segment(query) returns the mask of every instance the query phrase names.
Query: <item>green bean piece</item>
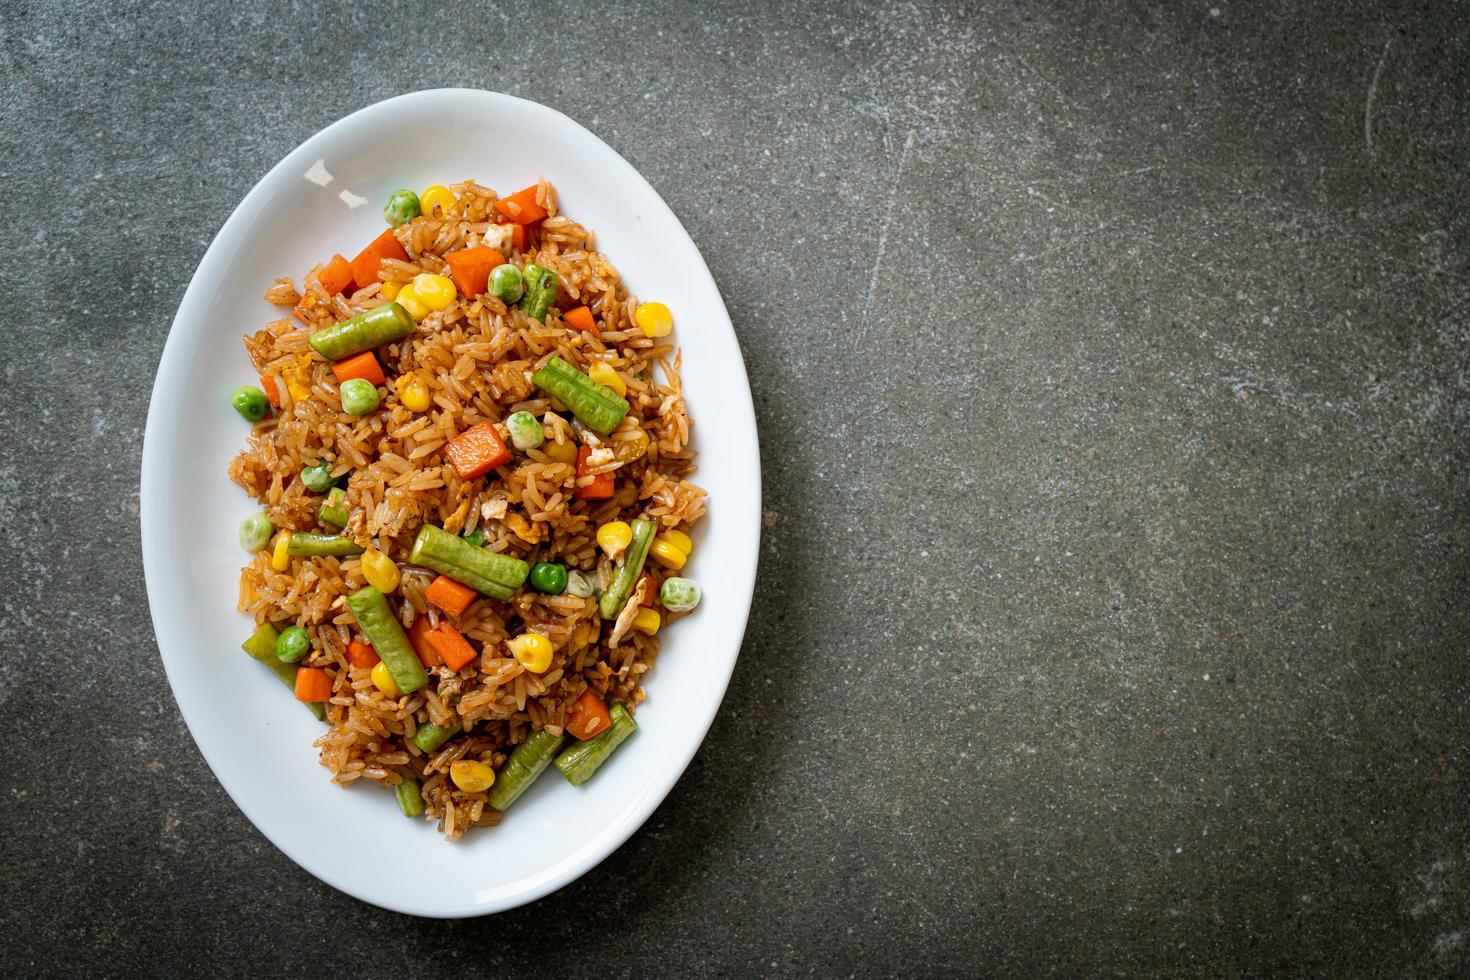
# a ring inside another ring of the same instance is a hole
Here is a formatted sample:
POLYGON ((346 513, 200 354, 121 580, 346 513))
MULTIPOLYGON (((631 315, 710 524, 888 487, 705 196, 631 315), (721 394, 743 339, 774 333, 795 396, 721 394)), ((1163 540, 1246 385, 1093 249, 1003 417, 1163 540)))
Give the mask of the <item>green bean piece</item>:
POLYGON ((519 559, 486 550, 432 525, 423 525, 418 532, 409 557, 409 563, 428 567, 494 598, 506 600, 523 584, 529 573, 529 566, 519 559))
POLYGON ((434 752, 450 739, 461 732, 460 727, 456 726, 445 727, 432 723, 426 723, 418 728, 411 740, 421 750, 427 753, 434 752))
MULTIPOLYGON (((285 663, 276 657, 277 630, 269 623, 260 625, 242 645, 242 649, 250 656, 270 669, 286 687, 294 692, 297 669, 294 664, 285 663)), ((305 704, 319 720, 325 720, 325 704, 317 702, 310 702, 305 704)))
POLYGON ((298 625, 292 625, 278 635, 275 646, 275 655, 281 661, 287 663, 296 663, 305 657, 310 650, 310 639, 304 628, 298 625))
POLYGON ((232 393, 231 404, 242 417, 253 423, 261 420, 268 414, 270 406, 269 401, 264 392, 253 386, 242 386, 232 393))
POLYGON ((670 577, 663 582, 659 591, 659 601, 668 611, 681 613, 693 610, 701 601, 702 593, 698 584, 691 579, 679 577, 670 577))
POLYGON ((367 586, 347 597, 346 605, 376 653, 386 666, 400 692, 407 695, 428 683, 428 676, 414 649, 382 593, 376 588, 367 586))
POLYGON ((425 809, 419 781, 414 778, 408 777, 395 787, 395 796, 403 815, 410 818, 420 815, 425 809))
POLYGON ((545 316, 555 298, 559 278, 554 272, 534 264, 528 264, 523 271, 525 290, 519 304, 522 311, 530 318, 544 322, 545 316))
POLYGON ((507 417, 504 422, 510 433, 512 442, 517 450, 525 451, 540 447, 544 442, 545 437, 542 425, 529 411, 518 411, 507 417))
POLYGON ((632 540, 628 546, 610 584, 599 599, 599 609, 603 619, 616 619, 627 600, 642 570, 656 530, 655 522, 636 518, 631 522, 633 534, 632 540))
POLYGON ((508 262, 492 269, 489 278, 489 289, 492 294, 507 304, 514 303, 521 299, 525 288, 524 278, 518 268, 508 262))
POLYGON ((413 190, 401 189, 391 194, 383 210, 384 220, 395 229, 421 215, 421 204, 417 195, 413 190))
POLYGON ((346 504, 346 491, 340 487, 333 486, 318 510, 318 518, 321 523, 340 529, 346 526, 350 518, 350 512, 346 504))
POLYGON ((292 532, 288 545, 288 554, 294 557, 347 557, 363 554, 364 548, 350 539, 335 535, 320 534, 303 532, 292 532))
POLYGON ((323 492, 327 490, 333 485, 334 481, 331 471, 331 464, 325 461, 321 461, 311 466, 304 467, 300 473, 301 482, 309 489, 315 492, 323 492))
POLYGON ((376 409, 380 402, 380 395, 377 389, 371 382, 361 378, 353 378, 342 383, 339 389, 339 396, 343 409, 350 414, 358 416, 366 415, 376 409))
POLYGON ((558 563, 544 562, 538 562, 532 567, 529 577, 529 582, 533 590, 543 594, 558 595, 565 591, 568 581, 568 575, 564 566, 558 563))
POLYGON ((554 735, 542 730, 534 732, 512 751, 496 778, 488 796, 490 806, 503 812, 520 797, 550 764, 565 741, 565 735, 554 735))
POLYGON ((621 743, 638 728, 636 724, 621 702, 615 702, 610 709, 612 724, 610 728, 587 741, 576 743, 556 758, 555 765, 572 785, 584 784, 621 743))
POLYGON ((239 542, 244 549, 255 554, 264 549, 269 542, 274 532, 274 526, 264 512, 258 512, 247 516, 242 520, 239 526, 238 535, 239 542))
POLYGON ((312 333, 309 338, 310 345, 325 358, 334 361, 399 340, 413 333, 415 326, 413 319, 403 307, 395 302, 389 302, 350 319, 312 333))
POLYGON ((610 388, 598 383, 558 356, 553 356, 533 374, 532 380, 535 385, 563 402, 581 422, 602 435, 608 435, 629 412, 629 403, 610 388))

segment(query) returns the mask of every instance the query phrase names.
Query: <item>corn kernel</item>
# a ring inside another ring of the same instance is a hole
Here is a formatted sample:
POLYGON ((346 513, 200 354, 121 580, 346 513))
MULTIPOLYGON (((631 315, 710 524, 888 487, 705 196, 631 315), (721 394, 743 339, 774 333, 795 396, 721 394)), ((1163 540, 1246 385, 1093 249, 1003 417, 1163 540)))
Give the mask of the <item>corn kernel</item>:
POLYGON ((686 555, 686 557, 692 553, 693 542, 688 535, 680 531, 674 530, 669 530, 662 533, 660 536, 672 544, 686 555))
POLYGON ((407 410, 414 412, 423 412, 431 406, 431 398, 427 385, 414 375, 405 375, 399 379, 396 389, 400 402, 407 410))
POLYGON ((421 320, 429 314, 429 308, 419 297, 412 283, 409 283, 401 288, 396 297, 395 301, 405 309, 416 322, 421 320))
POLYGON ((655 538, 650 547, 650 555, 666 567, 675 571, 681 570, 687 559, 687 555, 664 537, 660 536, 655 538))
POLYGON ((489 766, 480 761, 460 759, 450 764, 450 777, 459 789, 468 793, 479 793, 488 790, 495 782, 495 771, 489 766))
POLYGON ((658 302, 641 303, 634 311, 634 321, 646 338, 655 338, 666 336, 671 332, 673 327, 672 314, 665 304, 658 302))
POLYGON ((277 534, 271 558, 271 567, 277 571, 285 571, 289 566, 290 559, 288 550, 291 532, 283 530, 277 534))
POLYGON ((376 549, 369 549, 361 556, 361 564, 364 577, 370 585, 385 594, 393 593, 399 585, 400 575, 398 567, 387 555, 376 549))
POLYGON ((435 207, 439 207, 446 216, 453 208, 458 201, 448 188, 437 184, 428 186, 420 196, 420 202, 422 214, 432 217, 435 207))
POLYGON ((621 521, 613 521, 602 525, 597 529, 596 536, 597 543, 607 555, 609 559, 614 559, 626 549, 632 540, 632 529, 628 523, 621 521))
POLYGON ((414 277, 411 284, 420 301, 431 311, 437 312, 445 309, 454 302, 457 296, 457 290, 452 280, 445 276, 428 273, 422 273, 414 277))
POLYGON ((400 696, 400 691, 390 672, 386 663, 380 660, 371 670, 370 677, 373 684, 388 698, 395 699, 400 696))
POLYGON ((651 608, 643 607, 637 612, 632 623, 632 628, 651 636, 657 632, 661 624, 661 618, 659 613, 651 608))
POLYGON ((394 282, 384 282, 381 286, 379 295, 385 299, 391 301, 395 299, 402 288, 402 284, 394 282))
POLYGON ((543 450, 552 460, 564 463, 571 463, 577 458, 577 448, 575 444, 569 441, 561 442, 553 441, 545 444, 543 450))
POLYGON ((553 647, 549 639, 537 633, 525 633, 507 642, 507 646, 515 659, 528 671, 539 674, 545 672, 550 666, 553 653, 553 647))
POLYGON ((592 380, 611 389, 620 397, 625 395, 627 391, 626 384, 616 370, 606 363, 598 362, 589 367, 588 375, 592 380))

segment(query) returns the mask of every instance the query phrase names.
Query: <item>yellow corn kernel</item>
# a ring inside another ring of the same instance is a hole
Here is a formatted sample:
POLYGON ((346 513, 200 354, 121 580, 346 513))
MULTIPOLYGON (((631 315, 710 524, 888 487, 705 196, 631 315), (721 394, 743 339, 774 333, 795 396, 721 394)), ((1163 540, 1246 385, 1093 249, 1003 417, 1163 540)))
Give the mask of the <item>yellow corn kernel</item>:
POLYGON ((686 557, 692 553, 693 542, 688 535, 680 531, 674 530, 669 530, 662 533, 660 536, 672 544, 686 555, 686 557))
POLYGON ((606 363, 598 362, 590 367, 588 374, 591 379, 611 389, 621 397, 627 393, 627 386, 616 370, 606 363))
POLYGON ((413 282, 401 287, 396 297, 396 302, 404 308, 416 322, 421 320, 429 314, 430 309, 417 294, 413 282))
POLYGON ((634 618, 632 624, 632 628, 651 636, 657 632, 661 624, 661 618, 659 613, 651 608, 644 607, 639 609, 634 618))
POLYGON ((285 571, 289 566, 290 558, 288 549, 291 532, 283 530, 277 534, 272 552, 271 563, 272 568, 277 571, 285 571))
POLYGON ((646 338, 656 338, 666 336, 672 331, 673 325, 672 314, 665 304, 658 302, 649 302, 638 305, 634 313, 634 321, 646 338))
POLYGON ((602 525, 597 529, 596 538, 598 544, 610 559, 614 559, 626 549, 632 540, 632 529, 628 523, 621 521, 613 521, 602 525))
POLYGON ((371 670, 370 677, 373 684, 388 698, 395 699, 400 696, 400 691, 389 670, 386 663, 380 660, 371 670))
POLYGON ((445 276, 428 273, 422 273, 414 277, 411 284, 420 301, 432 311, 442 311, 452 304, 457 297, 457 290, 452 280, 445 276))
POLYGON ((422 214, 432 217, 435 207, 439 207, 446 216, 457 203, 457 199, 449 189, 441 185, 428 186, 420 196, 420 202, 422 214))
POLYGON ((382 283, 379 295, 390 301, 395 300, 403 285, 395 282, 385 282, 382 283))
POLYGON ((551 666, 553 647, 549 639, 537 633, 525 633, 507 642, 507 646, 515 659, 528 671, 539 674, 544 672, 551 666))
POLYGON ((385 594, 393 593, 400 583, 400 573, 398 567, 387 555, 376 549, 369 549, 361 556, 361 564, 364 577, 370 585, 385 594))
POLYGON ((427 385, 415 375, 405 375, 399 379, 396 385, 396 389, 400 402, 404 407, 413 412, 423 412, 431 406, 431 398, 427 385))
POLYGON ((545 444, 543 450, 552 460, 564 463, 571 463, 577 458, 577 446, 569 441, 561 442, 553 441, 545 444))
POLYGON ((461 790, 467 793, 480 793, 489 789, 495 781, 495 772, 490 766, 478 761, 461 759, 450 764, 450 776, 455 785, 461 790))
POLYGON ((680 550, 663 536, 659 536, 654 539, 650 547, 650 555, 666 567, 675 571, 681 570, 687 559, 687 554, 680 550))

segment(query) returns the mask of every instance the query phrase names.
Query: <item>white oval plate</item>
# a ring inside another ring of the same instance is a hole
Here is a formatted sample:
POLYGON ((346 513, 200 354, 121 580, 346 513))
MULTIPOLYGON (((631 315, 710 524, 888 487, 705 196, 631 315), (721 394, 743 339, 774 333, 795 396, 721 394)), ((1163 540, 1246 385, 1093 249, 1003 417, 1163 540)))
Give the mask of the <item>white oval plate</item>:
POLYGON ((679 220, 635 169, 589 131, 552 109, 507 95, 468 90, 431 90, 395 98, 354 113, 313 136, 268 173, 230 216, 206 252, 183 298, 162 355, 148 415, 141 475, 141 545, 158 646, 180 710, 203 755, 228 793, 254 825, 300 866, 342 891, 384 908, 422 916, 459 917, 492 913, 534 900, 573 880, 617 848, 663 800, 694 754, 717 711, 738 653, 753 592, 760 522, 758 445, 751 396, 733 326, 707 267, 679 220), (276 678, 240 650, 251 620, 235 610, 238 568, 247 557, 236 542, 237 524, 253 504, 227 477, 227 462, 243 445, 248 429, 227 403, 233 387, 256 382, 240 338, 282 315, 260 297, 275 275, 299 276, 336 251, 350 257, 384 228, 381 206, 393 189, 472 179, 506 193, 533 182, 539 174, 554 182, 563 212, 589 227, 634 294, 664 301, 674 312, 687 398, 702 455, 696 479, 712 495, 689 570, 705 587, 701 608, 669 628, 638 719, 640 729, 590 782, 577 789, 549 770, 495 828, 472 830, 455 843, 445 842, 430 822, 403 818, 391 794, 373 786, 345 789, 331 784, 311 743, 324 729, 276 678), (325 187, 304 178, 319 159, 333 178, 325 187))

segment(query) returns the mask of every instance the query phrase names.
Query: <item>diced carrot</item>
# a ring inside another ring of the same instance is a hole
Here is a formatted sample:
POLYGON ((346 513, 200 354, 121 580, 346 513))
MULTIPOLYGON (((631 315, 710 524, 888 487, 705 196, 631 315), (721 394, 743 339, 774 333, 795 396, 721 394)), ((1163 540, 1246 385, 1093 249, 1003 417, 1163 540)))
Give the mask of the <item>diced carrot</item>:
POLYGON ((260 384, 267 397, 270 404, 273 408, 279 409, 281 405, 280 396, 275 377, 269 376, 260 376, 260 384))
POLYGON ((380 262, 387 257, 407 261, 408 255, 396 238, 392 229, 387 229, 363 249, 350 263, 353 278, 358 289, 364 288, 369 284, 380 281, 380 262))
POLYGON ((528 234, 526 226, 519 224, 512 224, 512 243, 515 250, 523 252, 527 251, 528 239, 528 234))
POLYGON ((317 301, 315 295, 311 293, 307 293, 301 299, 297 305, 293 308, 292 315, 304 324, 308 323, 306 314, 311 308, 315 306, 317 301))
MULTIPOLYGON (((583 500, 593 500, 608 499, 614 496, 615 477, 611 471, 595 475, 591 483, 584 486, 578 486, 575 492, 576 499, 583 500)), ((579 478, 586 475, 585 469, 586 461, 591 453, 591 448, 585 445, 579 447, 577 461, 577 473, 579 478)))
POLYGON ((580 740, 587 740, 611 727, 611 717, 605 702, 590 690, 586 690, 577 700, 567 718, 566 730, 580 740))
POLYGON ((438 666, 442 663, 437 652, 427 639, 428 635, 432 630, 426 616, 417 616, 409 631, 410 640, 418 657, 425 668, 430 668, 438 666))
POLYGON ((372 351, 367 351, 333 363, 332 369, 340 383, 353 379, 364 379, 376 386, 384 383, 385 375, 381 366, 372 351))
POLYGON ((600 337, 600 330, 597 325, 590 310, 587 306, 583 305, 567 311, 563 314, 563 318, 567 325, 577 330, 590 333, 595 336, 600 337))
POLYGON ((451 615, 457 617, 462 616, 471 603, 477 598, 478 592, 447 576, 440 574, 425 591, 425 598, 432 603, 451 615))
POLYGON ((445 446, 445 453, 461 479, 474 479, 512 460, 513 456, 492 423, 481 423, 461 433, 445 446))
POLYGON ((528 225, 542 220, 547 217, 548 212, 536 202, 537 185, 532 185, 498 201, 495 206, 498 211, 512 222, 521 225, 528 225))
POLYGON ((364 669, 370 668, 376 665, 380 659, 371 645, 360 640, 354 639, 349 644, 346 651, 346 658, 353 667, 364 669))
POLYGON ((453 280, 461 295, 468 297, 479 296, 486 291, 490 272, 496 267, 506 263, 505 259, 497 250, 487 247, 477 247, 446 253, 443 258, 450 270, 453 280))
POLYGON ((318 281, 326 292, 331 295, 345 292, 354 282, 354 275, 353 268, 341 254, 334 254, 331 260, 325 264, 318 274, 318 281))
POLYGON ((442 620, 438 627, 426 635, 427 639, 450 669, 457 672, 475 659, 479 654, 455 627, 442 620))
POLYGON ((646 607, 652 607, 657 600, 659 588, 658 584, 652 575, 644 571, 640 576, 635 589, 640 586, 644 588, 643 597, 640 605, 646 607))
POLYGON ((305 702, 326 702, 331 698, 333 685, 331 678, 324 669, 317 668, 298 668, 295 679, 295 696, 297 700, 305 702))

